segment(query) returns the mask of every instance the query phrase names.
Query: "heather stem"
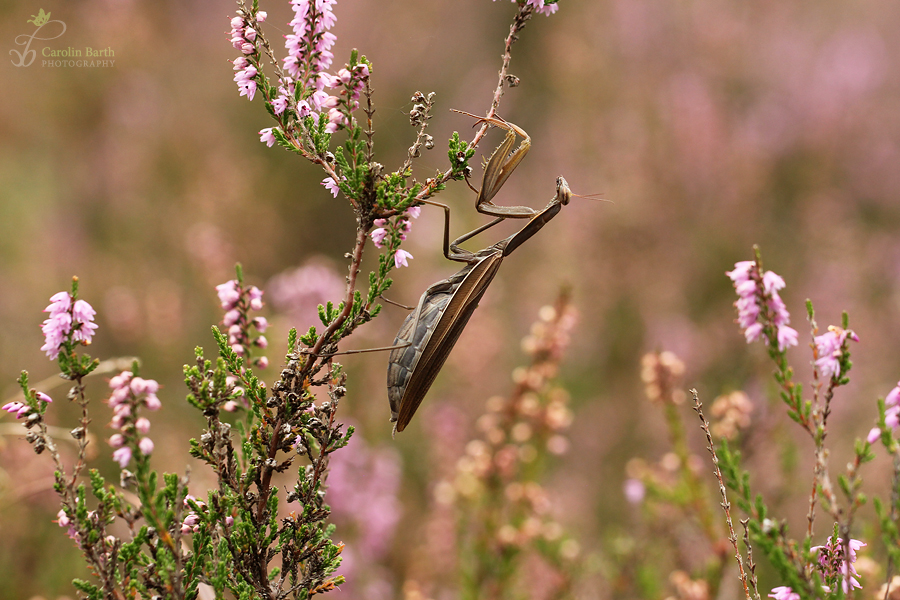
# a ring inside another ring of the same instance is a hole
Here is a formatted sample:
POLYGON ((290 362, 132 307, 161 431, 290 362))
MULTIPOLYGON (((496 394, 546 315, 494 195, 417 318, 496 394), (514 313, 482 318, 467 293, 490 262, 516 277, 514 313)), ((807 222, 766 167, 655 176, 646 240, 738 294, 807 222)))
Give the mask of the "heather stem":
MULTIPOLYGON (((746 600, 753 600, 749 587, 748 578, 744 568, 744 562, 737 543, 737 537, 734 531, 730 510, 730 504, 727 498, 726 488, 719 465, 719 461, 709 428, 709 424, 702 413, 702 404, 696 389, 690 389, 694 402, 694 409, 701 421, 701 426, 707 438, 707 449, 711 455, 715 474, 719 484, 719 491, 722 498, 721 505, 725 514, 729 537, 739 569, 740 577, 743 587, 746 600)), ((760 598, 757 593, 756 599, 760 598)))

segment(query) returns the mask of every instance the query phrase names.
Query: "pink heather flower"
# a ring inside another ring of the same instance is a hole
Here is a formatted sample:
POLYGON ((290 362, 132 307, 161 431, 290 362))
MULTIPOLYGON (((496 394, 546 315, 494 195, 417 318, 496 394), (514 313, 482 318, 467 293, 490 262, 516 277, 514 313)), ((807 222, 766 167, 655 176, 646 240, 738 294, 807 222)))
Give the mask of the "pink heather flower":
POLYGON ((235 323, 240 319, 240 312, 235 309, 226 312, 223 318, 223 324, 227 327, 229 327, 235 323))
POLYGON ((138 446, 142 454, 146 456, 151 454, 154 449, 154 444, 151 439, 147 437, 143 437, 139 442, 138 446))
POLYGON ((770 294, 779 290, 783 289, 786 285, 782 277, 771 271, 767 271, 763 276, 763 286, 766 292, 770 294))
POLYGON ((120 468, 125 468, 131 460, 132 454, 132 449, 126 446, 124 446, 117 449, 113 454, 113 460, 119 464, 120 468))
POLYGON ((151 411, 155 411, 161 408, 161 402, 155 394, 148 394, 144 399, 144 403, 147 409, 151 411))
POLYGON ((109 387, 113 389, 124 388, 122 387, 128 386, 133 375, 131 371, 123 371, 118 375, 110 379, 109 383, 109 387))
POLYGON ((48 312, 52 315, 68 312, 71 305, 71 295, 67 292, 62 291, 55 294, 50 298, 51 304, 46 307, 43 312, 48 312))
MULTIPOLYGON (((278 95, 271 103, 272 108, 274 113, 278 115, 282 114, 286 109, 288 105, 288 98, 284 96, 278 95)), ((271 147, 271 144, 268 145, 271 147)))
POLYGON ((231 348, 238 356, 243 356, 245 352, 245 351, 244 347, 240 344, 233 344, 232 343, 231 348))
POLYGON ((255 317, 252 322, 254 326, 258 331, 262 333, 266 330, 268 326, 268 320, 264 317, 255 317))
POLYGON ((265 369, 269 366, 269 361, 267 357, 263 356, 256 359, 256 363, 259 368, 261 369, 265 369))
POLYGON ((900 382, 896 385, 888 394, 885 399, 885 406, 890 407, 897 406, 900 399, 900 382))
POLYGON ((410 207, 407 211, 407 215, 410 217, 415 219, 419 217, 421 212, 421 206, 412 206, 414 207, 410 207))
POLYGON ((125 444, 125 439, 123 435, 119 433, 116 433, 111 436, 108 441, 109 445, 115 449, 120 448, 125 444))
POLYGON ((388 236, 388 231, 384 228, 377 228, 370 233, 371 238, 375 246, 379 248, 382 248, 384 244, 384 238, 388 236))
POLYGON ((239 57, 232 62, 234 70, 241 70, 245 68, 251 64, 246 58, 242 56, 243 57, 239 57))
POLYGON ((412 254, 402 249, 398 249, 394 256, 395 267, 399 268, 402 266, 408 266, 407 260, 414 258, 412 254))
POLYGON ((154 380, 150 380, 137 377, 130 382, 130 389, 136 394, 154 394, 158 392, 159 388, 159 384, 154 380))
POLYGON ((784 586, 772 588, 771 594, 770 592, 767 596, 773 598, 776 600, 800 600, 799 594, 794 593, 790 587, 784 586))
POLYGON ((241 45, 240 49, 244 55, 249 55, 255 53, 255 47, 252 43, 246 42, 241 45))
POLYGON ((744 332, 747 343, 751 343, 759 339, 763 332, 763 325, 760 323, 756 323, 746 328, 744 332))
POLYGON ((338 183, 334 179, 330 177, 326 177, 321 183, 328 191, 332 193, 333 197, 337 197, 339 190, 338 183))
POLYGON ((234 518, 231 516, 227 516, 225 519, 225 523, 227 527, 232 527, 234 522, 234 518))
POLYGON ((37 399, 42 401, 46 403, 50 403, 52 402, 52 398, 48 395, 45 393, 38 391, 36 394, 37 399))
POLYGON ((238 282, 235 280, 230 280, 222 284, 216 286, 217 294, 221 303, 222 308, 227 310, 232 308, 236 305, 240 298, 240 293, 238 289, 238 282))
POLYGON ((734 270, 725 273, 735 284, 749 280, 752 269, 755 265, 755 261, 741 261, 737 263, 736 262, 734 270))
POLYGON ((9 402, 2 407, 2 410, 6 411, 10 413, 17 413, 17 418, 19 418, 20 414, 24 414, 22 411, 26 410, 30 407, 20 402, 9 402))
POLYGON ((881 429, 877 427, 873 427, 869 432, 866 439, 869 444, 873 444, 877 442, 881 437, 881 429))
POLYGON ((623 490, 626 500, 631 504, 638 504, 642 502, 646 493, 646 489, 644 483, 638 479, 630 478, 625 481, 623 485, 623 490))
POLYGON ((277 141, 273 133, 273 128, 269 127, 270 128, 265 128, 259 131, 260 139, 261 142, 266 143, 267 147, 272 147, 277 141))
POLYGON ((786 325, 778 326, 777 335, 779 351, 783 351, 788 347, 796 346, 798 343, 798 332, 794 329, 786 325))
POLYGON ((71 521, 63 509, 59 509, 61 510, 57 514, 57 522, 60 527, 66 527, 70 525, 71 521))
POLYGON ((236 411, 238 407, 237 403, 231 400, 225 402, 222 406, 223 410, 227 412, 232 412, 236 411))
POLYGON ((260 23, 265 21, 267 17, 267 13, 264 11, 258 11, 256 15, 256 19, 258 23, 259 21, 260 23))
POLYGON ((814 340, 819 358, 817 359, 815 363, 822 376, 828 379, 840 376, 840 359, 842 355, 842 347, 844 342, 848 337, 854 341, 858 341, 858 336, 851 331, 842 329, 834 326, 830 326, 828 331, 824 334, 815 337, 814 340))
POLYGON ((138 432, 142 434, 146 434, 149 432, 151 425, 150 420, 144 417, 139 417, 135 423, 135 428, 138 432))
POLYGON ((198 530, 198 524, 200 520, 199 516, 195 513, 191 512, 184 520, 181 529, 182 533, 187 534, 198 530))
POLYGON ((243 18, 239 16, 236 16, 231 19, 231 25, 232 29, 238 29, 242 28, 244 23, 243 18))
POLYGON ((266 348, 268 344, 267 340, 265 336, 260 335, 256 339, 254 343, 257 347, 262 348, 266 348))

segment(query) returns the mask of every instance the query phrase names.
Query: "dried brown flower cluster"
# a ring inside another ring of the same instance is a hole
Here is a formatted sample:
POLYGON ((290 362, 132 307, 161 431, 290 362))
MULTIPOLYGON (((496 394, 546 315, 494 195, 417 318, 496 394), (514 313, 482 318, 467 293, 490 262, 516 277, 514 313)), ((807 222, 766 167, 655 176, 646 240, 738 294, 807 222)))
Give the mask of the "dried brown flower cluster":
POLYGON ((729 394, 721 395, 712 403, 711 410, 713 421, 710 432, 717 438, 734 439, 740 431, 745 430, 750 426, 751 421, 750 416, 753 410, 753 405, 748 396, 743 391, 734 391, 729 394))
POLYGON ((645 384, 645 391, 648 398, 652 401, 679 405, 683 403, 686 397, 684 390, 678 387, 685 370, 684 363, 673 353, 669 351, 648 353, 642 359, 641 379, 645 384))

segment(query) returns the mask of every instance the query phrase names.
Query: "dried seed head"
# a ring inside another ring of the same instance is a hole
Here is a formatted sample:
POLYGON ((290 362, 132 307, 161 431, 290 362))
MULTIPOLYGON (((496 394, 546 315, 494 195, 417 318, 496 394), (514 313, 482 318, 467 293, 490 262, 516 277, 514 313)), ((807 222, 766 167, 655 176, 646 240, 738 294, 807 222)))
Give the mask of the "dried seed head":
POLYGON ((425 143, 424 141, 425 148, 429 150, 434 148, 434 141, 432 136, 430 135, 426 135, 425 138, 425 143))
POLYGON ((77 427, 70 432, 70 435, 75 439, 83 439, 85 435, 85 431, 84 427, 77 427))
MULTIPOLYGON (((424 102, 425 98, 424 94, 420 91, 416 91, 413 95, 411 99, 411 102, 418 103, 424 102)), ((433 95, 433 92, 429 95, 429 96, 433 95)))
POLYGON ((511 74, 507 74, 505 78, 507 83, 510 88, 513 88, 518 86, 520 82, 519 78, 516 76, 511 74))

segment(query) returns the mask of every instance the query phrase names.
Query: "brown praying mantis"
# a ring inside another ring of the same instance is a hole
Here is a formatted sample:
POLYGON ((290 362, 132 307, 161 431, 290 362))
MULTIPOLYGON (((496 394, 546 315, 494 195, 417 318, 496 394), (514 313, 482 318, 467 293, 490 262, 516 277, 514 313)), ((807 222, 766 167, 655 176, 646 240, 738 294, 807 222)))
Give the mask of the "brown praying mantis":
POLYGON ((470 115, 507 131, 506 138, 490 157, 485 167, 482 186, 477 195, 476 210, 497 218, 449 243, 450 208, 444 204, 426 200, 422 201, 443 208, 445 213, 443 253, 448 260, 467 263, 465 267, 453 275, 432 285, 423 293, 415 310, 406 318, 397 335, 389 359, 387 383, 394 432, 403 431, 409 423, 434 381, 504 259, 557 215, 573 194, 564 178, 558 177, 556 194, 547 206, 540 211, 524 206, 497 206, 491 201, 530 149, 530 138, 524 130, 499 118, 487 118, 470 115), (460 244, 508 218, 529 218, 528 223, 518 232, 476 253, 459 248, 460 244), (523 138, 518 148, 512 151, 517 134, 523 138))

